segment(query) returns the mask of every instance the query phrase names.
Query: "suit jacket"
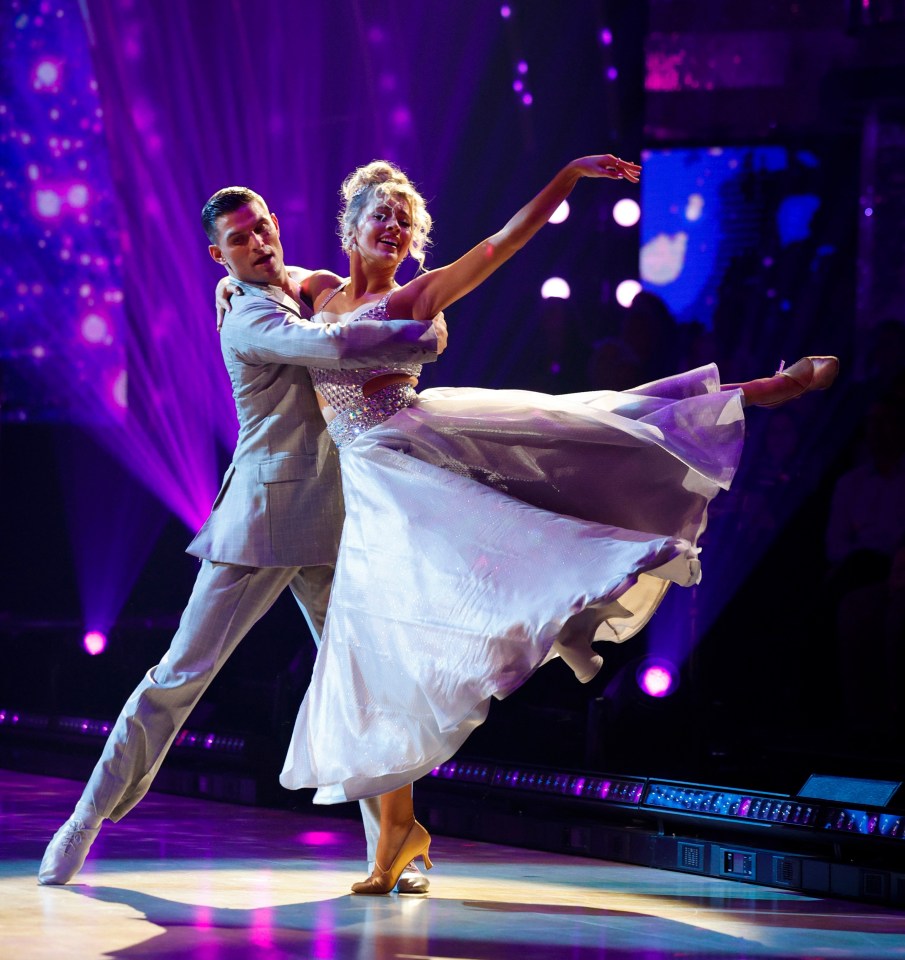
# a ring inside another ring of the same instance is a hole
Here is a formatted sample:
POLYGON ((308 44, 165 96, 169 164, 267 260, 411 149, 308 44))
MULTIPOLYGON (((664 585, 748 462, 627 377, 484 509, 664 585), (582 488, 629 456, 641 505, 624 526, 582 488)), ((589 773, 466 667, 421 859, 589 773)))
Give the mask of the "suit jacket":
POLYGON ((343 518, 338 454, 326 431, 306 366, 337 368, 368 367, 384 361, 435 361, 437 340, 432 327, 413 321, 357 321, 324 325, 310 320, 311 312, 277 288, 240 284, 244 295, 234 297, 220 333, 222 353, 230 377, 239 423, 238 444, 208 519, 187 549, 190 554, 214 561, 255 567, 316 565, 335 562, 343 518))

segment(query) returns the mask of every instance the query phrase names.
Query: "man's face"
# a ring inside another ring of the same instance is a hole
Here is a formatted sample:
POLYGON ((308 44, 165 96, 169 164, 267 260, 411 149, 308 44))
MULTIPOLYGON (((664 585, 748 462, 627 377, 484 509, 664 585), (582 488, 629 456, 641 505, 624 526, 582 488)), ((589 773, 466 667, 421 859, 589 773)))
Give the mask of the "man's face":
POLYGON ((280 285, 286 275, 277 219, 259 199, 253 201, 230 213, 222 215, 217 219, 218 243, 210 246, 209 251, 213 259, 224 266, 232 277, 249 283, 280 285))

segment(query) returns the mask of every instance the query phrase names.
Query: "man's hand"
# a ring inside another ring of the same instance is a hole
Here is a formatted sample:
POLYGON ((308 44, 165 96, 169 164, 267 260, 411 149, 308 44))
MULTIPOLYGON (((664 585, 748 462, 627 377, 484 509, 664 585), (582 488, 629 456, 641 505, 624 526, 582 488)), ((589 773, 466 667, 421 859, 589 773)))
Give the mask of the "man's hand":
POLYGON ((217 332, 221 330, 226 313, 230 312, 231 308, 230 303, 232 296, 239 296, 243 295, 242 288, 233 283, 230 277, 222 277, 218 283, 215 292, 215 300, 216 320, 217 332))
POLYGON ((444 315, 442 311, 435 316, 431 322, 437 336, 437 351, 438 357, 446 349, 448 338, 448 333, 444 315))

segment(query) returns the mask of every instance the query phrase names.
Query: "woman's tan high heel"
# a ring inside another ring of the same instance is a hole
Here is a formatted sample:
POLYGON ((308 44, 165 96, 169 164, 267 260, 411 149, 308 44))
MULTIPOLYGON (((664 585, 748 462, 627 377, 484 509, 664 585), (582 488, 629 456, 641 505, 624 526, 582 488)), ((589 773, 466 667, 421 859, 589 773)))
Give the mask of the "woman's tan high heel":
POLYGON ((810 391, 824 390, 831 386, 839 371, 839 359, 833 356, 812 356, 802 358, 787 369, 780 369, 776 375, 784 377, 791 381, 798 389, 775 400, 753 401, 754 405, 765 407, 777 407, 810 391))
POLYGON ((386 871, 376 863, 373 873, 367 880, 355 883, 351 887, 352 893, 371 895, 386 894, 393 890, 401 874, 409 862, 421 855, 426 869, 432 869, 432 863, 428 855, 431 837, 424 827, 418 821, 414 821, 391 866, 386 871))

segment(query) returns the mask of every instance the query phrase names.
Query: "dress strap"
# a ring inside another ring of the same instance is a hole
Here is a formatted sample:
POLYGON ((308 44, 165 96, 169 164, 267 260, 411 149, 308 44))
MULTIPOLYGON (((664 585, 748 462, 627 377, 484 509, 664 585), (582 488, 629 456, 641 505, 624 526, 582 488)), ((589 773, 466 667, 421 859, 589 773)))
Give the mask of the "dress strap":
POLYGON ((350 280, 345 280, 329 293, 319 308, 318 312, 321 312, 327 304, 327 303, 347 286, 350 280))
MULTIPOLYGON (((380 300, 365 307, 359 315, 354 318, 356 320, 384 320, 388 319, 388 302, 395 289, 385 294, 380 300)), ((322 312, 330 301, 334 297, 339 293, 352 281, 350 277, 331 291, 326 297, 318 310, 318 313, 322 312)))

